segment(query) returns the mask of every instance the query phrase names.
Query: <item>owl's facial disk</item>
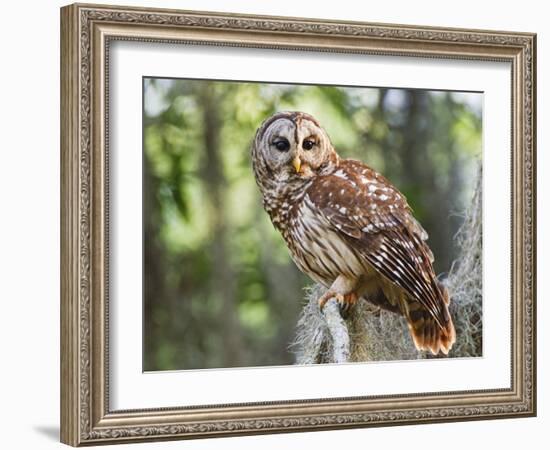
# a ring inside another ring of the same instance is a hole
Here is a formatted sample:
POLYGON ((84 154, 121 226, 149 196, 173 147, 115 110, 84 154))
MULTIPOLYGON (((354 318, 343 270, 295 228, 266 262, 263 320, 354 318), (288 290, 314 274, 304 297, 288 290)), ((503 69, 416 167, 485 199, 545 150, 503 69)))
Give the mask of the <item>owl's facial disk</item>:
POLYGON ((272 122, 265 131, 262 138, 265 162, 274 173, 281 179, 308 178, 314 176, 319 169, 325 162, 333 150, 327 135, 315 122, 301 115, 290 117, 283 117, 272 122))

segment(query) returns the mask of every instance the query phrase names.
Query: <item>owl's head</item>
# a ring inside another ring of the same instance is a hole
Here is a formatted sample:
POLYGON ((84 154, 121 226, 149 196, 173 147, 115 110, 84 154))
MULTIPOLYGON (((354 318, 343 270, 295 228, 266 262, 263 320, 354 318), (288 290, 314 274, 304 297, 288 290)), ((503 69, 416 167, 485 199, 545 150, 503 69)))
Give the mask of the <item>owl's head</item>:
POLYGON ((326 171, 333 165, 337 163, 338 158, 327 134, 314 117, 306 113, 300 112, 279 112, 265 120, 257 131, 252 149, 252 157, 255 174, 260 183, 262 177, 268 177, 279 182, 306 180, 326 171))

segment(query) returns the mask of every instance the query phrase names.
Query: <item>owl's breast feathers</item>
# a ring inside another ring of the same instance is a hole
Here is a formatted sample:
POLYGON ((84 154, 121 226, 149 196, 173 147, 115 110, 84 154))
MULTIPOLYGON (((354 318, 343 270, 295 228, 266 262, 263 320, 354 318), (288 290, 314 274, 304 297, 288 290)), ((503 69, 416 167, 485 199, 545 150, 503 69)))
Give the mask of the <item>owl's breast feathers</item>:
POLYGON ((404 196, 384 177, 360 162, 352 160, 341 160, 332 173, 315 177, 300 195, 286 200, 287 206, 277 219, 283 222, 281 231, 299 267, 317 281, 329 285, 340 274, 353 277, 370 276, 374 272, 381 292, 390 306, 400 311, 407 319, 414 342, 419 349, 430 349, 434 354, 440 350, 447 354, 455 340, 455 331, 448 309, 449 298, 446 290, 437 279, 432 266, 433 256, 425 241, 428 235, 413 216, 404 196))

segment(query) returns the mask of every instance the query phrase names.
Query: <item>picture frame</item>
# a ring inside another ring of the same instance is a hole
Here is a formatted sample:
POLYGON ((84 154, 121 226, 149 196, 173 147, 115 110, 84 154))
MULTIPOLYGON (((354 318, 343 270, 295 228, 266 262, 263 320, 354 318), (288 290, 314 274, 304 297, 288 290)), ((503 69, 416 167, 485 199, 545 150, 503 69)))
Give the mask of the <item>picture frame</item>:
POLYGON ((61 8, 61 441, 72 446, 286 432, 534 416, 536 412, 536 128, 536 35, 529 33, 441 28, 233 14, 77 4, 61 8), (111 170, 109 140, 111 130, 109 100, 112 95, 109 72, 112 61, 111 44, 121 41, 165 45, 202 45, 218 47, 332 54, 377 55, 396 58, 405 57, 420 61, 502 62, 510 65, 510 142, 511 168, 509 189, 510 197, 510 324, 509 387, 320 398, 255 399, 213 404, 186 404, 113 410, 110 367, 115 356, 110 352, 111 316, 109 290, 114 276, 108 263, 111 257, 109 188, 115 172, 111 170))

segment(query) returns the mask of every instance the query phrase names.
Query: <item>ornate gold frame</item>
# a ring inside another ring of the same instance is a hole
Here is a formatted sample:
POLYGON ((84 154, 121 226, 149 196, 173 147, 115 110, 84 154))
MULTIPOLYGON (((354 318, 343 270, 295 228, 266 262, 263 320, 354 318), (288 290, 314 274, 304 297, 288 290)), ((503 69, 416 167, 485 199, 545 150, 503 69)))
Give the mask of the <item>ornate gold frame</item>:
POLYGON ((73 446, 134 441, 319 430, 328 429, 528 416, 536 414, 535 255, 536 233, 535 190, 535 67, 536 38, 534 34, 304 19, 74 4, 61 9, 61 402, 61 441, 73 446), (506 61, 512 68, 512 305, 512 384, 509 389, 361 398, 278 402, 156 410, 110 411, 108 394, 108 297, 107 242, 108 128, 107 93, 109 44, 113 40, 127 40, 209 44, 213 45, 424 57, 506 61))

